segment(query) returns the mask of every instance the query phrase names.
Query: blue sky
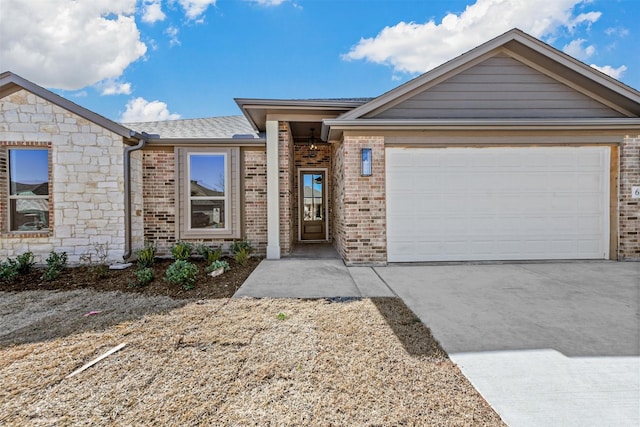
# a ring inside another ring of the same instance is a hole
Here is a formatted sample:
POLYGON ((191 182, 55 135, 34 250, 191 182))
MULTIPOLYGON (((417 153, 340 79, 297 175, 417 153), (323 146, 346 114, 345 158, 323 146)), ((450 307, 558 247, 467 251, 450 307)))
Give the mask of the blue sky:
POLYGON ((233 97, 280 98, 374 97, 514 27, 519 28, 640 90, 640 36, 637 21, 640 11, 640 0, 341 0, 96 0, 75 2, 71 0, 0 0, 0 71, 9 70, 54 91, 83 106, 116 121, 142 121, 219 116, 240 114, 233 97))

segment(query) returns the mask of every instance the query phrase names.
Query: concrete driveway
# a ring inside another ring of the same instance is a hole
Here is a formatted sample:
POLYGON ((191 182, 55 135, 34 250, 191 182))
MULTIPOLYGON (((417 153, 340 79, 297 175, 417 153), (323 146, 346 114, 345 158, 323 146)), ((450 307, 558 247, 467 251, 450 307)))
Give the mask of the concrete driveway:
POLYGON ((576 262, 572 263, 540 263, 522 264, 401 266, 375 267, 377 274, 419 316, 477 389, 510 426, 640 426, 640 263, 576 262))

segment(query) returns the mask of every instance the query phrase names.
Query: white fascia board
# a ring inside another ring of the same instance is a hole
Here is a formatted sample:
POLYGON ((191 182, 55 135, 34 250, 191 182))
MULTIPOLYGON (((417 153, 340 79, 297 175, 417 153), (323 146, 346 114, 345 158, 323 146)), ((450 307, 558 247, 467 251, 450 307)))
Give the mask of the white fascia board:
POLYGON ((490 119, 444 120, 410 120, 376 119, 345 120, 339 119, 323 121, 323 136, 331 140, 337 140, 342 131, 349 130, 364 130, 379 131, 402 130, 633 130, 640 129, 640 118, 614 118, 612 119, 583 119, 561 120, 538 119, 494 120, 490 119))

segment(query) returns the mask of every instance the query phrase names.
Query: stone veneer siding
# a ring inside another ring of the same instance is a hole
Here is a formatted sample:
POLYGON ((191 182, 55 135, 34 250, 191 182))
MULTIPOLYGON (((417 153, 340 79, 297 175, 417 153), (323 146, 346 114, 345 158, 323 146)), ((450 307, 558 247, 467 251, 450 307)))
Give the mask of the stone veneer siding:
POLYGON ((633 186, 640 186, 640 135, 637 136, 627 136, 624 140, 620 148, 620 173, 619 178, 620 182, 619 195, 619 233, 618 256, 620 260, 640 260, 640 199, 633 199, 631 194, 633 186))
POLYGON ((333 152, 333 219, 335 247, 348 265, 361 264, 385 264, 387 260, 386 253, 386 207, 385 160, 384 137, 345 136, 342 142, 335 145, 333 152), (372 177, 361 177, 361 148, 372 148, 372 177))
POLYGON ((326 220, 329 220, 329 230, 328 237, 329 241, 332 234, 332 227, 331 222, 332 214, 331 191, 332 187, 331 160, 331 148, 330 144, 320 144, 314 158, 309 155, 309 145, 305 144, 294 144, 294 149, 295 169, 293 197, 295 218, 294 225, 294 235, 296 240, 299 235, 300 215, 299 211, 300 191, 299 182, 300 174, 299 170, 302 168, 319 168, 327 170, 326 182, 324 184, 325 198, 327 201, 328 207, 326 220))
MULTIPOLYGON (((124 250, 124 178, 123 155, 124 144, 122 137, 25 90, 20 90, 0 100, 0 144, 5 146, 28 145, 41 145, 50 148, 50 228, 47 233, 9 232, 3 220, 0 241, 0 257, 15 256, 31 250, 42 263, 51 250, 67 252, 70 263, 79 263, 82 255, 95 252, 95 244, 108 245, 108 261, 121 261, 124 250)), ((5 187, 0 216, 6 219, 7 211, 5 187)), ((133 170, 139 170, 139 156, 132 156, 133 170)), ((141 221, 134 221, 134 228, 140 236, 141 221)), ((5 180, 2 185, 6 187, 6 156, 3 164, 5 180)), ((134 203, 133 211, 140 211, 142 207, 134 203)))
MULTIPOLYGON (((157 245, 159 254, 168 254, 170 246, 177 241, 176 222, 176 204, 175 159, 174 148, 149 148, 144 149, 143 174, 144 187, 143 191, 144 201, 144 231, 146 240, 157 245)), ((244 188, 241 204, 243 223, 243 234, 254 248, 254 254, 262 256, 266 254, 267 233, 266 194, 266 152, 262 149, 241 149, 242 167, 242 177, 244 188)), ((230 238, 215 239, 208 238, 204 239, 183 239, 196 243, 203 243, 213 246, 224 246, 226 251, 234 239, 230 238)))

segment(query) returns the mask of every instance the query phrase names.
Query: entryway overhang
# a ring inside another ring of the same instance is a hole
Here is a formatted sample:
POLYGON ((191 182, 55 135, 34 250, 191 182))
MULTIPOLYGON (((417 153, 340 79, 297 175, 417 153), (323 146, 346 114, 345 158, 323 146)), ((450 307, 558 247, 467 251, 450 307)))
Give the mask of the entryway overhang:
POLYGON ((347 112, 364 104, 369 99, 334 99, 312 100, 288 100, 235 98, 236 102, 251 125, 258 133, 266 138, 267 175, 267 259, 279 259, 281 255, 280 238, 280 202, 279 161, 280 157, 279 148, 279 123, 284 122, 288 123, 292 143, 298 140, 308 141, 312 133, 312 129, 319 133, 323 120, 328 119, 334 119, 347 112))

